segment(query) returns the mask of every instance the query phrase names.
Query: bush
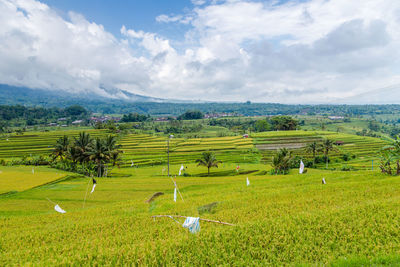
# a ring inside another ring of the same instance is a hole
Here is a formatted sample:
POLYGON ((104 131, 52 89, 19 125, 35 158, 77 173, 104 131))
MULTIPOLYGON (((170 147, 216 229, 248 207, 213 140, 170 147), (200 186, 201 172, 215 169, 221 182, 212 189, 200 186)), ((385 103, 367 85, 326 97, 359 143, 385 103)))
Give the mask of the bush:
POLYGON ((340 170, 343 171, 349 171, 353 170, 353 167, 347 165, 343 165, 340 170))
POLYGON ((326 163, 328 160, 328 164, 330 161, 329 156, 328 158, 325 156, 316 156, 315 159, 315 163, 326 163))

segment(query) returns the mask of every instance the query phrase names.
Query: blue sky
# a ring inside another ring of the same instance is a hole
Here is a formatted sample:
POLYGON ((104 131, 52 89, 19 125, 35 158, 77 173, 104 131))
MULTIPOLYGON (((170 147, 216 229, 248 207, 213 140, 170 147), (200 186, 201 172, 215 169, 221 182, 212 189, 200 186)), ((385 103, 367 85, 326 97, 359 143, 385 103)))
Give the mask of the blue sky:
POLYGON ((107 31, 109 31, 118 36, 119 34, 121 26, 124 25, 129 28, 134 28, 149 32, 164 31, 159 23, 154 19, 161 14, 171 14, 183 12, 185 8, 189 8, 193 7, 192 1, 180 0, 163 0, 156 1, 152 0, 129 0, 127 1, 119 0, 45 0, 43 2, 56 9, 62 14, 66 14, 68 11, 72 11, 83 14, 87 19, 103 25, 107 31))
POLYGON ((121 90, 148 96, 163 98, 229 101, 241 101, 296 103, 383 103, 400 102, 400 92, 396 95, 385 93, 383 88, 400 87, 400 17, 396 10, 400 10, 400 2, 389 0, 367 0, 359 1, 337 0, 278 1, 244 0, 138 1, 51 0, 0 0, 0 83, 74 93, 89 92, 115 98, 126 98, 121 90), (364 93, 374 91, 374 96, 364 93))

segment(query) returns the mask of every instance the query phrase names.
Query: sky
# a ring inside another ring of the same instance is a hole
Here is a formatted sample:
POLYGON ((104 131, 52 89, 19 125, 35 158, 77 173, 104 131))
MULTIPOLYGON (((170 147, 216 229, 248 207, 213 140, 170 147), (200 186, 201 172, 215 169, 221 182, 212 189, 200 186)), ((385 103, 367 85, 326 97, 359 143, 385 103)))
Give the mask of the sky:
POLYGON ((152 97, 185 100, 292 103, 301 104, 334 103, 400 103, 400 1, 386 0, 300 0, 279 1, 223 0, 128 1, 72 0, 0 0, 0 83, 56 91, 65 91, 78 94, 84 92, 115 98, 127 98, 123 91, 152 97))

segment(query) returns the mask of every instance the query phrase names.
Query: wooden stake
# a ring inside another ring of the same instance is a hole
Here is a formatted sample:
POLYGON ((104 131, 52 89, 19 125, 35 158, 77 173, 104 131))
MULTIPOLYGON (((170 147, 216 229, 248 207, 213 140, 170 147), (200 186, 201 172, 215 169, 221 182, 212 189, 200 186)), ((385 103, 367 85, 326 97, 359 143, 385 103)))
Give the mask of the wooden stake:
MULTIPOLYGON (((234 224, 218 221, 214 220, 204 219, 203 218, 199 218, 199 220, 203 221, 216 223, 225 225, 234 226, 235 226, 234 224)), ((186 218, 189 216, 175 215, 155 215, 150 217, 153 217, 151 218, 166 217, 172 218, 175 217, 182 218, 186 218)))

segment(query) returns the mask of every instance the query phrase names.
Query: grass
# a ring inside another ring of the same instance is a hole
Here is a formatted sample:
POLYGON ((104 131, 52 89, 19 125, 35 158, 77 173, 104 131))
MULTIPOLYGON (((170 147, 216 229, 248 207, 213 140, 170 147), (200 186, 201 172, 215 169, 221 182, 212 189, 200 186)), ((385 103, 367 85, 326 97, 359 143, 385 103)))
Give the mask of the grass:
MULTIPOLYGON (((173 202, 173 186, 171 181, 161 174, 161 166, 132 168, 121 168, 112 178, 99 178, 95 193, 88 197, 85 208, 81 207, 89 178, 77 178, 35 188, 0 199, 0 265, 7 265, 172 265, 311 265, 353 266, 396 263, 399 258, 400 240, 400 181, 395 177, 388 177, 372 171, 342 172, 311 170, 305 175, 296 174, 295 170, 288 176, 241 174, 226 176, 200 177, 206 170, 189 163, 187 170, 193 177, 178 177, 177 182, 185 201, 173 202), (169 218, 150 219, 153 214, 178 214, 190 216, 199 216, 199 207, 218 202, 212 213, 205 213, 201 217, 235 223, 235 228, 201 221, 201 233, 193 235, 169 218), (62 215, 55 212, 46 197, 58 203, 67 213, 62 215), (150 205, 145 202, 154 192, 165 192, 150 205), (322 176, 328 181, 326 185, 321 184, 322 176), (246 176, 252 184, 246 188, 246 176)), ((241 169, 262 171, 267 166, 260 164, 242 164, 241 169)), ((219 169, 213 169, 213 174, 233 169, 235 164, 225 164, 219 169)), ((175 174, 181 165, 173 165, 170 170, 175 174)))

